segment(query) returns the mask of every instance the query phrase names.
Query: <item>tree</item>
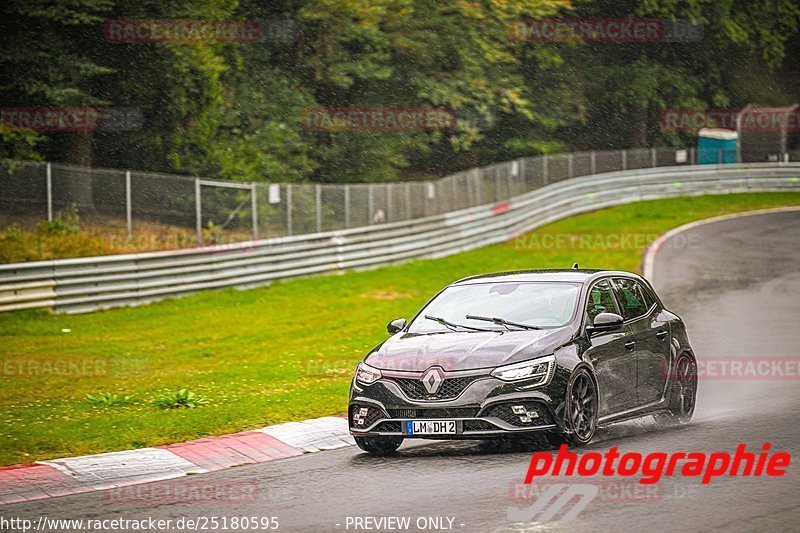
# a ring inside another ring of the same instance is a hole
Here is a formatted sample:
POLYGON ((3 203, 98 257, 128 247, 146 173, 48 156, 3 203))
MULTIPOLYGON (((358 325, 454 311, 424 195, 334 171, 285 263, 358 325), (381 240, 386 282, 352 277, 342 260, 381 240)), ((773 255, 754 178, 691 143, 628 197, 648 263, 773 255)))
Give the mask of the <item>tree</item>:
MULTIPOLYGON (((86 44, 92 29, 110 9, 112 4, 110 0, 75 0, 59 3, 19 0, 8 0, 0 4, 0 72, 0 94, 5 105, 22 107, 67 106, 80 107, 102 105, 108 102, 93 96, 90 87, 91 81, 110 73, 111 69, 92 60, 86 52, 86 44)), ((46 153, 55 153, 54 147, 60 145, 68 146, 62 153, 67 162, 91 166, 91 152, 92 130, 85 129, 77 132, 47 135, 53 142, 46 145, 46 153)), ((92 209, 93 203, 90 174, 81 174, 70 181, 71 200, 85 209, 92 209)), ((31 141, 35 144, 44 139, 27 136, 28 142, 7 144, 11 136, 3 134, 5 150, 18 157, 30 156, 31 141)))

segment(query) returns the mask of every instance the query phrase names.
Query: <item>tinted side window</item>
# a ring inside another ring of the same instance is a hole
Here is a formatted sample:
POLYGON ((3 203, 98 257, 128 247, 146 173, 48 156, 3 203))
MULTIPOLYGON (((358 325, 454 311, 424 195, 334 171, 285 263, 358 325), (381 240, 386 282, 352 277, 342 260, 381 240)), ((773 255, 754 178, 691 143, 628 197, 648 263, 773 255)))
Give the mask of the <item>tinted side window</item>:
POLYGON ((644 298, 644 300, 648 309, 656 302, 655 298, 649 289, 645 286, 637 283, 640 288, 644 298))
POLYGON ((623 278, 618 278, 614 280, 615 291, 622 308, 622 316, 626 319, 636 318, 645 314, 650 307, 651 302, 648 302, 648 298, 640 285, 634 280, 623 278))
POLYGON ((587 313, 590 325, 596 316, 603 312, 607 312, 619 314, 619 309, 613 294, 611 286, 607 279, 597 283, 591 288, 587 305, 587 313))

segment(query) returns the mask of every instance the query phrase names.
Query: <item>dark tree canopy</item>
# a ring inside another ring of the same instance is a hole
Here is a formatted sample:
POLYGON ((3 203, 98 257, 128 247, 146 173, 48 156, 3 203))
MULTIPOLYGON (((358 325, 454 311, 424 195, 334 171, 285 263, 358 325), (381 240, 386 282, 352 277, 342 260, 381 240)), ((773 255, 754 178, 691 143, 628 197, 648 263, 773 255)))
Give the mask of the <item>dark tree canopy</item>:
POLYGON ((800 102, 800 6, 791 0, 540 0, 477 2, 469 0, 191 0, 182 3, 126 0, 6 0, 0 4, 0 94, 3 108, 92 107, 131 111, 139 122, 136 127, 69 132, 0 126, 0 156, 23 159, 39 158, 88 165, 204 175, 247 181, 380 181, 421 178, 518 156, 567 150, 679 145, 694 142, 690 134, 662 130, 658 115, 664 108, 737 108, 751 102, 780 106, 800 102), (515 38, 513 30, 522 20, 562 18, 599 19, 635 18, 688 21, 702 27, 702 38, 680 42, 551 42, 515 38), (408 131, 331 131, 302 126, 308 111, 324 108, 393 109, 446 109, 457 119, 451 128, 408 131), (259 39, 206 39, 189 42, 119 43, 108 37, 108 21, 145 19, 257 22, 259 39))

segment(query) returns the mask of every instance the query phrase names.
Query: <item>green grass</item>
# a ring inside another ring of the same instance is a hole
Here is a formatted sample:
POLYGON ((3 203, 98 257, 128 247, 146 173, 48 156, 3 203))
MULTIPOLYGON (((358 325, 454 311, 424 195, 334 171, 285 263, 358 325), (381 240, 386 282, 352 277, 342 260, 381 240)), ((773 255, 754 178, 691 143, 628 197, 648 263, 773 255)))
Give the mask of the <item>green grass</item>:
MULTIPOLYGON (((139 222, 129 237, 124 220, 96 216, 82 221, 76 213, 57 213, 53 221, 40 221, 34 225, 30 219, 20 224, 16 220, 12 223, 0 215, 0 264, 103 255, 179 249, 197 246, 196 231, 165 225, 139 222)), ((223 230, 213 225, 203 230, 203 243, 208 244, 222 244, 246 241, 252 238, 252 233, 248 231, 223 230)))
POLYGON ((583 267, 639 270, 643 250, 657 235, 686 222, 723 214, 768 207, 800 204, 798 192, 695 197, 637 203, 589 213, 555 223, 510 242, 436 260, 426 260, 370 271, 292 280, 261 289, 216 291, 142 307, 71 316, 35 311, 0 314, 0 419, 2 423, 0 465, 155 445, 243 430, 279 422, 344 413, 351 371, 367 350, 386 337, 385 324, 392 318, 412 315, 434 292, 455 279, 476 273, 527 268, 566 268, 576 261, 583 267), (166 393, 186 388, 209 401, 192 409, 161 409, 152 402, 166 393), (133 395, 132 401, 97 405, 87 401, 86 394, 133 395), (56 375, 53 370, 69 362, 78 363, 65 375, 56 375))

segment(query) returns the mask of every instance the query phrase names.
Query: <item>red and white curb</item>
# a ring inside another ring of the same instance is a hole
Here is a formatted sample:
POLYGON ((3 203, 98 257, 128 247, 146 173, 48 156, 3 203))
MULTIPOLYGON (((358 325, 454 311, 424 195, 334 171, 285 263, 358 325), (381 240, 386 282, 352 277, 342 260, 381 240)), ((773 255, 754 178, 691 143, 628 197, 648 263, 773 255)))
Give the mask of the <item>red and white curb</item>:
POLYGON ((251 431, 201 439, 170 445, 48 461, 0 468, 0 505, 127 486, 176 478, 190 474, 204 473, 241 465, 258 463, 320 451, 354 445, 354 439, 350 436, 346 417, 323 417, 304 421, 279 424, 251 431))

